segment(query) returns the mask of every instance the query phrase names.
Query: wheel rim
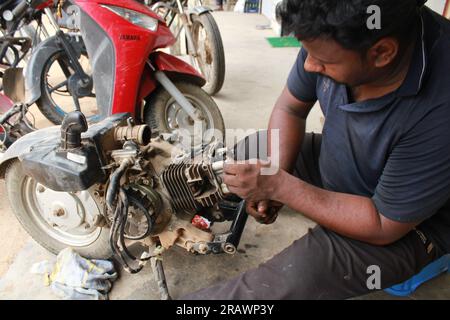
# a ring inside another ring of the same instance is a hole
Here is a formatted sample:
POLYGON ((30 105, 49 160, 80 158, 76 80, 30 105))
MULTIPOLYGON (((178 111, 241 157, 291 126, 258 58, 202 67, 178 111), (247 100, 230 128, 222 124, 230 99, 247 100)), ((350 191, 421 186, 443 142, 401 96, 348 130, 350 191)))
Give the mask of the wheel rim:
MULTIPOLYGON (((67 69, 65 72, 59 64, 58 66, 58 60, 65 61, 67 64, 67 57, 64 56, 62 52, 58 52, 49 58, 44 68, 45 93, 57 113, 63 118, 68 112, 75 110, 75 106, 67 86, 68 75, 65 73, 75 74, 74 70, 66 64, 67 69)), ((97 114, 95 94, 94 92, 93 96, 79 98, 80 107, 82 112, 87 115, 92 114, 91 117, 93 117, 97 114)), ((87 64, 89 62, 80 62, 83 64, 87 64)), ((86 74, 90 74, 89 70, 86 74)))
MULTIPOLYGON (((175 100, 174 98, 170 98, 167 103, 165 109, 166 111, 165 116, 166 126, 171 133, 181 129, 190 131, 191 138, 195 133, 195 123, 191 117, 187 113, 175 100)), ((203 120, 201 124, 201 132, 203 137, 203 141, 208 142, 212 137, 214 133, 208 129, 214 129, 214 121, 213 116, 206 103, 203 102, 199 99, 191 95, 183 94, 196 110, 199 110, 203 120)))
POLYGON ((213 62, 214 64, 213 55, 213 50, 211 41, 203 25, 198 21, 194 21, 192 29, 193 36, 193 40, 196 50, 196 59, 194 60, 196 69, 203 75, 208 82, 210 82, 211 77, 213 70, 213 62))
POLYGON ((47 188, 40 184, 30 177, 26 177, 23 183, 22 192, 23 205, 29 218, 33 220, 34 224, 40 231, 67 246, 78 247, 88 246, 97 240, 101 232, 101 228, 95 226, 95 219, 101 215, 99 208, 89 190, 76 193, 57 192, 47 188))

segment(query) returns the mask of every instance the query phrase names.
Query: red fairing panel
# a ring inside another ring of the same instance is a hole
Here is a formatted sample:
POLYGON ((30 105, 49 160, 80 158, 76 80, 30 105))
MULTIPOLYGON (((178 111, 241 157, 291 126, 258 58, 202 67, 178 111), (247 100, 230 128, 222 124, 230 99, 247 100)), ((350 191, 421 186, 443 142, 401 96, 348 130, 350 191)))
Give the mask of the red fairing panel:
POLYGON ((147 15, 159 20, 160 22, 164 22, 164 21, 161 17, 151 10, 146 6, 136 1, 124 0, 74 0, 74 2, 78 4, 78 5, 82 3, 90 3, 95 4, 98 6, 103 4, 104 5, 108 5, 120 7, 129 9, 146 14, 147 15))
POLYGON ((14 106, 14 102, 8 97, 5 95, 1 93, 0 94, 0 111, 1 113, 5 113, 9 110, 14 106))
POLYGON ((176 72, 190 75, 198 77, 204 79, 202 75, 193 67, 185 62, 171 55, 159 51, 153 54, 152 55, 152 60, 155 64, 158 70, 170 72, 176 72))
POLYGON ((36 7, 37 10, 42 10, 48 7, 52 7, 54 3, 54 0, 51 0, 47 1, 41 4, 36 7))
POLYGON ((129 112, 134 115, 135 113, 135 105, 142 74, 144 69, 147 58, 156 48, 172 45, 176 40, 163 21, 153 12, 145 6, 134 1, 120 0, 105 0, 101 1, 93 0, 77 0, 73 1, 84 10, 108 35, 113 43, 115 50, 115 76, 114 95, 112 101, 112 114, 116 113, 129 112), (108 5, 122 7, 146 14, 160 21, 156 33, 140 27, 133 24, 100 5, 108 5))
MULTIPOLYGON (((191 76, 197 78, 200 85, 204 85, 205 81, 202 75, 194 68, 190 65, 183 61, 173 56, 168 54, 161 51, 158 51, 151 54, 150 59, 156 68, 157 69, 169 73, 176 73, 182 75, 186 75, 191 76)), ((144 99, 155 89, 156 85, 156 81, 152 75, 152 72, 148 66, 147 66, 143 74, 138 97, 138 103, 144 99)))

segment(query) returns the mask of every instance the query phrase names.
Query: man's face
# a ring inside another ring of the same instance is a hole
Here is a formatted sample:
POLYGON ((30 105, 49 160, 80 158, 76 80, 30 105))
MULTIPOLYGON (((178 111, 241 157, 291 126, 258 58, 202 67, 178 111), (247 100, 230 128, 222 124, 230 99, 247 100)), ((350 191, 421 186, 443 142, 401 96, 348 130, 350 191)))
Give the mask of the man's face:
POLYGON ((325 39, 317 39, 309 41, 302 41, 304 47, 307 51, 308 55, 304 65, 305 70, 308 72, 318 73, 328 77, 339 83, 345 84, 351 87, 355 87, 363 84, 369 82, 372 77, 373 67, 370 66, 368 62, 364 61, 360 53, 350 50, 345 49, 333 40, 325 39))

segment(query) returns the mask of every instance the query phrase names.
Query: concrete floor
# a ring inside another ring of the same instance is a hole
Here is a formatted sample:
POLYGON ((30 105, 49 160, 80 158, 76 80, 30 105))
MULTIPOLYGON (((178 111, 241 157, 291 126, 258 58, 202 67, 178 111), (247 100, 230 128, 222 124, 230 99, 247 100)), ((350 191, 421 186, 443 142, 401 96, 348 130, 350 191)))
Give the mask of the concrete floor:
MULTIPOLYGON (((271 30, 259 30, 255 26, 266 25, 268 21, 262 16, 254 14, 237 14, 230 12, 218 12, 215 16, 220 28, 225 46, 227 69, 225 84, 222 90, 215 98, 223 114, 227 128, 258 129, 266 128, 273 105, 285 83, 287 75, 298 53, 298 48, 270 48, 264 37, 275 36, 271 30)), ((277 222, 270 226, 259 225, 249 218, 237 255, 228 255, 212 256, 195 256, 177 248, 168 251, 164 256, 165 269, 170 292, 174 298, 230 277, 253 267, 266 260, 303 235, 314 223, 297 213, 284 209, 277 222)), ((0 190, 0 287, 0 299, 58 299, 49 288, 43 286, 43 280, 38 276, 31 274, 29 270, 33 263, 54 257, 30 238, 22 229, 10 210, 6 197, 4 183, 0 183, 0 190)), ((115 283, 110 295, 110 299, 158 299, 159 295, 149 265, 140 274, 132 275, 122 272, 120 278, 115 283)), ((421 287, 410 299, 450 299, 450 275, 443 275, 421 287)), ((320 132, 320 111, 316 107, 308 123, 308 131, 320 132)), ((392 299, 381 291, 358 299, 392 299)), ((40 125, 46 125, 44 121, 40 120, 40 125)), ((36 112, 36 117, 42 118, 36 112)))

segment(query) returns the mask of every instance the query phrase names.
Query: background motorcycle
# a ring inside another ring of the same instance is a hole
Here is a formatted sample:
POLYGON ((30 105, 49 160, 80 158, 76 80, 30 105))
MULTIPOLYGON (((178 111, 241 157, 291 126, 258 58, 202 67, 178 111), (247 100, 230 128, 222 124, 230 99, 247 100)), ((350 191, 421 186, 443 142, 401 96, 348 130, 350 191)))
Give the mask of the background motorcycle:
POLYGON ((161 15, 177 38, 177 42, 170 48, 172 54, 179 55, 187 54, 189 56, 191 63, 206 79, 206 83, 202 88, 211 95, 218 93, 221 89, 223 85, 225 77, 225 57, 222 39, 219 29, 212 14, 212 9, 204 6, 201 0, 195 0, 196 4, 193 7, 188 0, 151 1, 145 0, 146 3, 151 6, 152 10, 161 15))
POLYGON ((42 23, 42 9, 51 5, 54 1, 48 1, 35 3, 35 7, 22 4, 21 0, 5 0, 0 5, 0 27, 2 35, 0 38, 0 75, 2 81, 0 87, 0 150, 3 151, 11 145, 18 138, 34 130, 34 125, 27 117, 28 106, 21 103, 25 98, 22 62, 27 60, 32 49, 40 40, 41 32, 47 33, 42 23))
POLYGON ((14 15, 13 10, 20 4, 21 0, 5 0, 0 2, 0 27, 2 35, 0 39, 0 53, 2 68, 7 67, 16 67, 19 63, 26 55, 32 44, 34 45, 39 39, 36 38, 35 30, 29 26, 33 21, 37 21, 37 27, 41 27, 41 13, 37 10, 30 10, 20 17, 14 15), (29 42, 25 47, 22 43, 25 40, 29 42))
MULTIPOLYGON (((49 3, 40 4, 38 9, 29 9, 25 11, 21 15, 17 15, 14 9, 19 6, 22 0, 7 0, 0 3, 0 28, 2 36, 0 38, 0 75, 2 79, 6 70, 16 68, 26 58, 29 53, 31 48, 37 44, 40 40, 38 32, 42 27, 42 13, 41 9, 49 3), (35 22, 36 27, 31 25, 35 22)), ((12 77, 13 70, 8 70, 12 77)), ((0 89, 3 90, 3 83, 0 89)), ((22 72, 20 69, 17 73, 22 72)))
MULTIPOLYGON (((2 87, 4 94, 16 102, 25 102, 25 96, 23 85, 23 68, 34 53, 33 49, 45 39, 51 38, 42 18, 46 15, 50 22, 54 22, 55 18, 54 7, 54 1, 32 1, 28 4, 19 0, 9 0, 1 5, 1 23, 3 35, 0 39, 0 57, 2 72, 2 87)), ((62 71, 70 77, 70 70, 77 70, 80 78, 88 78, 78 60, 87 54, 80 36, 76 34, 63 34, 57 25, 52 39, 61 44, 61 49, 55 62, 62 71)), ((45 94, 29 104, 35 102, 46 117, 56 124, 60 123, 65 112, 49 97, 51 92, 58 94, 64 94, 64 89, 50 86, 49 72, 41 77, 42 86, 45 94), (60 111, 55 115, 55 110, 60 111)), ((58 7, 55 11, 61 14, 61 6, 58 2, 58 7)), ((71 110, 75 109, 72 105, 71 110)))

